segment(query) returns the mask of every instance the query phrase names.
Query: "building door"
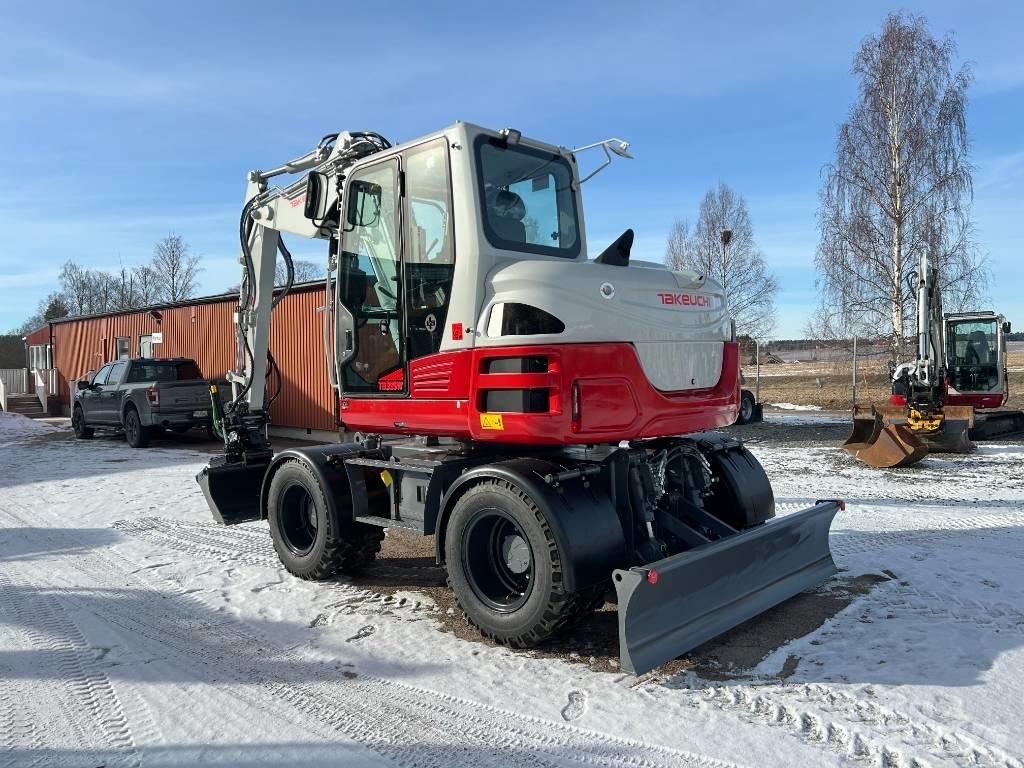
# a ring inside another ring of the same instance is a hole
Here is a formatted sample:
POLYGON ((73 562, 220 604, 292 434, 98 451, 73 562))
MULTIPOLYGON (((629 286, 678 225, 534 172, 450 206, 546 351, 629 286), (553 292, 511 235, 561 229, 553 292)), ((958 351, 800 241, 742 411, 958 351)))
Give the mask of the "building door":
POLYGON ((141 335, 139 338, 139 357, 144 358, 149 358, 153 357, 153 339, 152 335, 141 335))

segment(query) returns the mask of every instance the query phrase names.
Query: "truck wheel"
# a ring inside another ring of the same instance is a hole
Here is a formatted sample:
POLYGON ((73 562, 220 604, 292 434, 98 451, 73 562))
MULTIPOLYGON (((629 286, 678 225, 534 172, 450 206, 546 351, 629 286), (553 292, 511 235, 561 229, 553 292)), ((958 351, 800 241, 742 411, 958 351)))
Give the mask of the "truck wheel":
POLYGON ((310 580, 322 580, 339 573, 352 574, 373 561, 384 537, 384 530, 380 527, 357 523, 353 524, 350 532, 342 536, 330 514, 324 492, 312 471, 300 461, 288 461, 274 474, 268 493, 268 520, 273 544, 282 563, 289 572, 300 578, 310 580))
POLYGON ((124 418, 124 426, 127 444, 134 448, 144 448, 149 444, 150 438, 149 431, 142 425, 140 417, 137 411, 134 407, 127 407, 124 418))
POLYGON ((742 425, 752 423, 755 408, 755 400, 753 395, 750 391, 742 390, 740 406, 737 421, 736 423, 742 425))
POLYGON ((466 619, 486 636, 501 644, 519 648, 534 646, 583 619, 601 603, 601 587, 574 593, 567 592, 563 586, 562 556, 543 512, 518 488, 504 480, 489 480, 470 488, 455 504, 447 527, 445 550, 449 584, 466 619))
POLYGON ((83 410, 81 406, 75 406, 72 418, 72 428, 77 439, 89 439, 93 437, 94 433, 94 429, 86 425, 83 410))

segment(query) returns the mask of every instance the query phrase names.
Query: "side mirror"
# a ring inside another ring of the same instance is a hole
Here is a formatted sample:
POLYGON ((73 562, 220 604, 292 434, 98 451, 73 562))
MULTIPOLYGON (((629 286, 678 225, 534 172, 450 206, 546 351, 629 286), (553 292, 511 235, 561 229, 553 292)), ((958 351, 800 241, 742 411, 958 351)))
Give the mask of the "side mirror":
POLYGON ((328 205, 328 177, 326 173, 312 171, 307 175, 304 212, 306 218, 314 221, 318 220, 322 221, 326 217, 328 205))
POLYGON ((85 391, 91 389, 92 387, 91 383, 87 380, 77 380, 77 389, 80 391, 85 391))
POLYGON ((1002 329, 1003 333, 1007 335, 1011 333, 1011 324, 1009 321, 1005 321, 1002 325, 1002 329))
POLYGON ((350 226, 369 227, 376 227, 380 217, 382 196, 382 190, 380 185, 360 180, 356 180, 349 183, 348 192, 347 221, 350 226))

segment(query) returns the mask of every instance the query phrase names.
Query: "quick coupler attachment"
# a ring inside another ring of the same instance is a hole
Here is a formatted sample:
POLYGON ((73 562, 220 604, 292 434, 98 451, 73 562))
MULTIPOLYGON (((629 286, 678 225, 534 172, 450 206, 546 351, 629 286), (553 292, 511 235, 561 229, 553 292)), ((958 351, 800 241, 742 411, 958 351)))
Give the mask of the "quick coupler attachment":
POLYGON ((617 592, 621 668, 639 675, 696 647, 801 592, 822 583, 837 572, 829 545, 829 531, 833 518, 845 505, 839 501, 822 501, 812 507, 770 521, 734 535, 643 566, 613 572, 613 582, 617 592))

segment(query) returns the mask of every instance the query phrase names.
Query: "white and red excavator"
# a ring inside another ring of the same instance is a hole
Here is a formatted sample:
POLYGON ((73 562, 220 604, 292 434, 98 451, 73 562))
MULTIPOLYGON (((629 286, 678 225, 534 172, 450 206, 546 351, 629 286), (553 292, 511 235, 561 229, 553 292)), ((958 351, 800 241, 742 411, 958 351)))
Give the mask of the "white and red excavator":
POLYGON ((916 360, 896 365, 892 371, 892 393, 889 403, 854 406, 854 428, 843 447, 860 461, 881 468, 912 465, 932 452, 967 453, 973 448, 973 440, 994 439, 1024 433, 1024 412, 1004 408, 1009 398, 1006 338, 1012 327, 1004 317, 991 311, 943 314, 938 269, 922 253, 917 271, 908 277, 915 294, 917 311, 916 360))
POLYGON ((345 132, 326 136, 311 153, 268 172, 252 171, 240 223, 242 278, 237 318, 238 366, 230 375, 234 398, 222 406, 211 392, 225 451, 197 476, 214 515, 225 524, 266 518, 279 559, 292 574, 311 580, 352 572, 375 558, 387 527, 435 537, 437 555, 466 618, 490 639, 516 648, 535 645, 579 622, 616 592, 622 668, 641 674, 831 576, 834 572, 828 529, 842 502, 828 500, 777 519, 772 489, 760 464, 739 442, 714 430, 736 421, 740 399, 738 342, 721 288, 703 275, 630 263, 631 229, 592 259, 585 242, 581 185, 617 157, 629 157, 627 143, 614 139, 572 150, 526 138, 515 130, 492 131, 462 122, 396 147, 374 132, 345 132), (324 341, 328 376, 337 393, 340 424, 352 441, 273 453, 266 432, 271 413, 265 386, 275 368, 268 346, 277 252, 290 264, 280 233, 327 241, 324 341), (577 160, 586 149, 604 152, 602 165, 583 176, 577 160), (281 187, 274 179, 297 174, 281 187))

